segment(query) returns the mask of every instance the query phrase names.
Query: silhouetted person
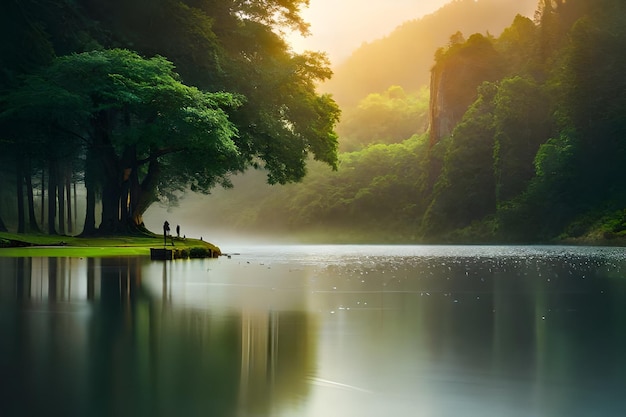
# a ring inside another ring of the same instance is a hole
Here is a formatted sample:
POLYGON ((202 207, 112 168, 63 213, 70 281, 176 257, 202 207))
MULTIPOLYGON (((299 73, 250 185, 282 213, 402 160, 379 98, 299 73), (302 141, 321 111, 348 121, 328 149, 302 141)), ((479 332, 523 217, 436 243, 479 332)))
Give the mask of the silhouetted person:
POLYGON ((168 232, 170 231, 170 227, 168 221, 165 221, 163 225, 164 239, 164 247, 167 243, 166 240, 168 232))
POLYGON ((177 224, 176 229, 177 237, 180 238, 180 226, 178 225, 177 224))

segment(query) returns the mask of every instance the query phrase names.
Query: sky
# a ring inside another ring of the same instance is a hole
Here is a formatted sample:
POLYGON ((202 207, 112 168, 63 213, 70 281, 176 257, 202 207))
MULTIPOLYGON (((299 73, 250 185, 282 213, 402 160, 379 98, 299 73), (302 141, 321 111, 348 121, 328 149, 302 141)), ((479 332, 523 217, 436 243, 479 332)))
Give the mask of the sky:
POLYGON ((294 34, 288 37, 295 51, 300 53, 304 50, 321 51, 327 53, 333 65, 337 65, 363 43, 372 41, 384 37, 405 21, 416 19, 435 11, 452 0, 310 0, 310 6, 303 10, 301 14, 306 22, 310 23, 311 36, 304 38, 294 34))

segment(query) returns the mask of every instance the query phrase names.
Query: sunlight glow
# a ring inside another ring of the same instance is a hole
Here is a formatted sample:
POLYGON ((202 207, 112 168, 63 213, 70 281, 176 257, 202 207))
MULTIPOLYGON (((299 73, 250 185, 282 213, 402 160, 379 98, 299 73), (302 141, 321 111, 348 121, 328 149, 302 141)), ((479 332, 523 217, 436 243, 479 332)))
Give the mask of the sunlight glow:
POLYGON ((288 36, 289 41, 296 52, 307 50, 327 52, 332 63, 336 65, 364 42, 369 42, 385 36, 407 20, 416 19, 433 12, 450 1, 448 0, 428 0, 424 1, 406 0, 382 0, 365 2, 358 0, 311 0, 309 8, 303 10, 302 15, 305 21, 309 22, 311 35, 305 38, 295 33, 288 36))

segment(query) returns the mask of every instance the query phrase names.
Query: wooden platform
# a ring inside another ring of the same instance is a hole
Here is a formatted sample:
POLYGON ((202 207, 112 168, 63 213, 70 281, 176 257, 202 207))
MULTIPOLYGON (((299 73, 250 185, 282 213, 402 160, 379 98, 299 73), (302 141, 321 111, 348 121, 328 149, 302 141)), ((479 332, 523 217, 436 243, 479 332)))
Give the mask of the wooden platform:
POLYGON ((173 258, 173 251, 172 249, 160 248, 151 248, 150 250, 151 260, 172 260, 173 258))

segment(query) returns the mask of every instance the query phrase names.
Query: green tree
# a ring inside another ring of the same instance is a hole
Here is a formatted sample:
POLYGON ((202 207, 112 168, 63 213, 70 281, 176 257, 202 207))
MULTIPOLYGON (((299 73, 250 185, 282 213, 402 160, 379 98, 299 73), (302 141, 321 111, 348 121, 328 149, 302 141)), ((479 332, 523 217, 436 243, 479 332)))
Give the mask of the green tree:
POLYGON ((479 97, 467 112, 448 139, 447 150, 444 160, 442 172, 435 185, 431 202, 422 221, 422 229, 427 236, 440 236, 452 230, 465 227, 475 221, 495 212, 496 207, 495 182, 493 170, 494 162, 493 151, 494 147, 495 123, 493 114, 494 108, 493 100, 497 92, 497 85, 493 83, 484 83, 479 89, 479 97))
POLYGON ((371 94, 361 101, 357 107, 344 112, 342 119, 337 128, 337 132, 341 139, 339 148, 344 151, 351 151, 358 150, 368 145, 376 143, 399 143, 409 138, 415 134, 420 134, 426 131, 428 120, 428 91, 425 87, 417 93, 407 93, 401 86, 392 86, 385 92, 381 94, 371 94))
POLYGON ((478 96, 477 88, 485 81, 493 82, 498 80, 505 74, 503 60, 494 47, 493 40, 480 34, 472 34, 465 43, 451 43, 448 48, 441 48, 435 52, 435 64, 432 69, 430 99, 430 131, 431 143, 436 143, 442 138, 448 136, 461 120, 471 104, 475 102, 478 96))
MULTIPOLYGON (((4 68, 4 86, 17 86, 18 76, 51 63, 55 56, 86 50, 124 46, 144 56, 167 56, 182 76, 177 80, 209 92, 188 94, 188 101, 201 97, 208 112, 217 111, 230 123, 228 132, 211 131, 210 135, 227 135, 237 157, 226 158, 224 148, 217 152, 204 152, 202 141, 190 146, 192 134, 179 147, 172 144, 173 132, 199 131, 201 123, 176 124, 171 120, 211 119, 202 115, 181 115, 190 108, 163 87, 150 90, 160 96, 155 102, 141 85, 151 85, 149 70, 112 72, 116 77, 109 77, 110 61, 95 65, 97 52, 92 52, 94 85, 89 83, 85 72, 74 71, 59 58, 46 70, 38 70, 17 92, 10 95, 0 109, 4 122, 21 120, 20 134, 10 139, 16 144, 41 142, 37 149, 48 149, 38 165, 48 165, 50 190, 56 194, 50 200, 49 215, 55 216, 58 187, 55 174, 69 172, 55 166, 71 154, 70 163, 78 173, 83 171, 88 193, 85 232, 92 233, 96 230, 94 215, 97 195, 102 198, 103 214, 100 229, 104 231, 122 228, 123 221, 116 222, 116 214, 130 210, 134 225, 141 223, 141 214, 156 198, 174 201, 183 189, 205 192, 217 183, 229 184, 227 176, 221 169, 230 164, 229 172, 254 167, 265 168, 270 183, 284 183, 302 180, 309 155, 334 167, 337 163, 337 137, 333 129, 339 118, 339 109, 330 96, 315 93, 316 83, 331 76, 325 55, 316 53, 293 54, 283 38, 284 30, 296 29, 306 34, 307 28, 299 13, 307 0, 261 0, 255 1, 199 0, 147 2, 143 0, 101 2, 89 0, 50 2, 39 8, 36 1, 26 0, 18 4, 10 1, 3 17, 9 28, 19 27, 19 36, 33 51, 42 50, 32 61, 11 58, 15 48, 2 48, 2 54, 13 61, 4 68), (150 110, 171 104, 183 106, 176 117, 171 107, 167 109, 172 119, 159 125, 151 120, 150 110), (27 135, 25 126, 36 120, 45 127, 27 135), (168 144, 142 136, 152 125, 152 135, 168 144), (45 115, 36 114, 36 107, 51 110, 45 115), (188 160, 181 148, 193 153, 195 159, 188 160), (130 196, 117 198, 119 188, 130 196), (75 86, 67 84, 74 76, 78 80, 75 86), (44 95, 57 98, 45 103, 44 95), (79 156, 84 165, 71 160, 79 156), (119 201, 131 201, 127 208, 119 201), (117 77, 116 83, 103 81, 117 77), (80 149, 77 154, 64 149, 80 149), (221 153, 223 160, 213 161, 221 153)), ((76 67, 90 67, 85 54, 76 67)))
POLYGON ((246 97, 242 105, 228 112, 230 117, 237 127, 239 133, 235 139, 240 152, 247 160, 248 164, 266 168, 269 183, 284 183, 301 180, 306 172, 305 166, 309 153, 317 160, 336 166, 337 137, 333 130, 339 116, 339 109, 330 96, 317 94, 315 84, 331 77, 329 63, 323 54, 307 52, 302 54, 294 54, 282 36, 284 30, 296 29, 306 34, 307 26, 299 14, 300 9, 309 3, 304 0, 264 0, 242 1, 220 0, 165 0, 161 2, 147 2, 143 0, 117 0, 110 2, 82 0, 89 16, 110 30, 111 37, 100 39, 105 46, 120 43, 148 56, 156 54, 166 56, 174 63, 184 82, 207 91, 227 91, 246 97))
MULTIPOLYGON (((3 118, 28 121, 54 133, 46 136, 51 149, 72 148, 69 138, 75 138, 73 144, 82 143, 86 156, 85 173, 89 199, 85 233, 95 232, 93 213, 95 193, 98 189, 102 199, 101 232, 123 231, 128 224, 140 226, 144 210, 170 187, 179 187, 183 184, 205 192, 218 181, 224 181, 227 173, 243 168, 239 153, 232 139, 236 132, 224 109, 238 105, 239 99, 227 93, 205 93, 181 83, 170 62, 160 56, 146 60, 127 50, 106 50, 72 55, 56 59, 52 65, 27 78, 24 86, 9 96, 3 118), (164 182, 158 175, 172 169, 178 173, 178 182, 164 182)), ((50 184, 55 184, 55 177, 51 174, 50 184)))
POLYGON ((520 75, 533 74, 537 74, 539 65, 537 61, 536 53, 538 38, 538 28, 531 19, 518 14, 511 25, 503 31, 501 35, 496 40, 495 45, 496 49, 500 52, 506 62, 507 73, 520 75))
POLYGON ((548 96, 544 93, 542 88, 534 80, 518 77, 501 80, 494 101, 495 143, 495 156, 494 167, 496 179, 496 190, 497 200, 501 201, 509 199, 524 191, 529 181, 535 174, 534 160, 539 146, 549 138, 552 132, 551 104, 548 96))

